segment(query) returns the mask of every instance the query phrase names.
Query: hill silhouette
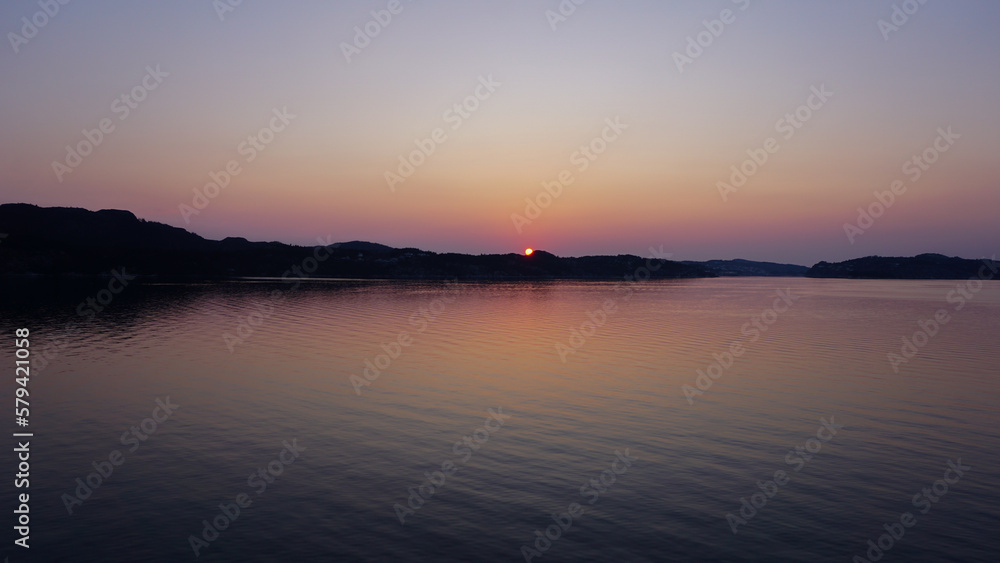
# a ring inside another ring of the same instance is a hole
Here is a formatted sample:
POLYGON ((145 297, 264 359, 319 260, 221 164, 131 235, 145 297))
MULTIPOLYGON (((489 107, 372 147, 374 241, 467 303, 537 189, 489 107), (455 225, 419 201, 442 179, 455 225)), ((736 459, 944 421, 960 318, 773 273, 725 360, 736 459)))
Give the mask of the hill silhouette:
POLYGON ((753 261, 742 259, 732 260, 712 260, 704 262, 693 262, 687 261, 683 263, 703 265, 720 276, 773 276, 794 277, 803 276, 810 268, 798 265, 753 261))
POLYGON ((806 277, 827 278, 879 279, 891 278, 896 279, 966 279, 980 276, 981 271, 985 266, 987 274, 991 274, 991 265, 995 270, 997 262, 990 260, 973 260, 928 253, 910 257, 890 257, 870 256, 837 263, 819 262, 807 271, 806 277))
MULTIPOLYGON (((564 258, 539 250, 529 257, 518 254, 471 255, 451 253, 440 254, 413 248, 399 249, 371 242, 356 241, 311 247, 296 246, 277 242, 252 242, 240 237, 230 237, 220 241, 209 240, 179 228, 140 219, 130 212, 119 210, 90 211, 85 209, 60 207, 46 208, 28 204, 0 204, 0 232, 8 235, 0 245, 0 274, 101 275, 120 267, 134 275, 218 278, 233 277, 278 277, 289 274, 292 268, 308 265, 310 277, 435 279, 619 279, 643 266, 646 258, 629 255, 564 258)), ((703 266, 660 260, 660 268, 650 273, 652 278, 714 277, 715 273, 703 266)))
MULTIPOLYGON (((41 207, 25 203, 0 204, 0 275, 106 275, 111 269, 124 268, 131 274, 146 276, 172 276, 190 278, 281 277, 305 262, 312 270, 308 276, 337 278, 509 280, 514 279, 620 279, 644 266, 647 258, 633 255, 562 257, 540 250, 529 257, 514 253, 472 255, 453 253, 439 253, 413 248, 396 248, 372 242, 352 241, 313 247, 298 246, 277 242, 253 242, 241 237, 229 237, 220 241, 210 240, 180 228, 141 219, 127 210, 90 210, 66 207, 41 207)), ((804 276, 820 278, 905 279, 963 279, 977 276, 984 265, 997 262, 949 257, 937 254, 923 254, 913 257, 867 257, 836 263, 820 262, 812 267, 745 260, 713 260, 705 262, 658 260, 659 268, 649 274, 656 279, 731 276, 804 276)))

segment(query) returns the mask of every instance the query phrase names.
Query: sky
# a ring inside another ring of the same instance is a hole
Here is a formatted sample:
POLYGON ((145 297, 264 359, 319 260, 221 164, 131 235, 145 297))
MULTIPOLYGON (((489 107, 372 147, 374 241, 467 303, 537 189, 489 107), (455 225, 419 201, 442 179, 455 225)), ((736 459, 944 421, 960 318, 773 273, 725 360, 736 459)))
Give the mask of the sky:
POLYGON ((528 0, 200 1, 195 2, 11 0, 0 3, 0 72, 0 202, 129 210, 142 218, 174 225, 215 240, 231 236, 309 245, 319 240, 364 240, 442 252, 507 253, 530 247, 565 256, 629 253, 650 256, 650 246, 681 260, 745 258, 807 265, 871 255, 911 255, 928 252, 976 258, 997 253, 1000 200, 1000 33, 1000 3, 991 0, 687 1, 528 0))

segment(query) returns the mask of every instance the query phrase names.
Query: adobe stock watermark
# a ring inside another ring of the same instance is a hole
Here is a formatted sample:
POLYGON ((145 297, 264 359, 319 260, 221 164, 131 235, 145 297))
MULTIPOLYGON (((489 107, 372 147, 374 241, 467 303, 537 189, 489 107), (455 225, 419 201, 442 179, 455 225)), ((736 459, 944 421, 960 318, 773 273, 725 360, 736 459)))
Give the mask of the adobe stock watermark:
MULTIPOLYGON (((738 533, 738 527, 747 524, 779 491, 783 487, 790 482, 790 476, 783 470, 777 470, 770 481, 757 481, 756 486, 761 491, 752 493, 748 502, 745 496, 739 499, 740 509, 735 513, 728 513, 725 517, 734 535, 738 533)), ((820 452, 823 444, 829 442, 845 425, 835 424, 835 417, 831 416, 829 422, 824 418, 820 419, 820 425, 813 437, 808 438, 803 446, 797 446, 786 454, 784 460, 787 465, 792 466, 794 471, 798 472, 811 460, 812 456, 820 452)))
POLYGON ((904 0, 900 5, 894 3, 888 20, 882 19, 877 20, 877 26, 885 41, 889 41, 891 33, 897 32, 909 21, 910 17, 915 15, 919 11, 920 7, 927 3, 927 0, 904 0))
MULTIPOLYGON (((88 297, 79 303, 75 310, 78 316, 83 318, 83 322, 93 321, 98 313, 103 312, 112 302, 116 296, 122 293, 137 276, 128 274, 124 267, 111 270, 109 275, 110 279, 105 289, 101 289, 94 295, 88 297)), ((67 339, 51 338, 44 347, 37 349, 31 360, 31 368, 38 374, 48 366, 50 362, 60 353, 71 345, 67 339)), ((64 328, 67 338, 76 337, 82 332, 77 322, 70 320, 65 323, 64 328)))
MULTIPOLYGON (((227 505, 223 502, 218 505, 220 513, 211 520, 202 520, 203 527, 200 538, 194 535, 189 535, 188 542, 196 558, 200 556, 200 551, 209 547, 211 543, 219 539, 221 532, 226 530, 238 519, 242 510, 251 506, 254 500, 246 492, 235 495, 234 502, 227 505)), ((257 488, 254 492, 259 496, 267 490, 269 484, 274 483, 277 477, 282 475, 286 467, 295 462, 306 448, 297 445, 297 439, 293 439, 291 445, 286 441, 282 442, 283 448, 276 457, 262 468, 258 468, 250 474, 247 480, 247 486, 257 488)))
POLYGON ((224 22, 226 15, 236 10, 236 8, 242 5, 243 0, 212 0, 212 6, 219 18, 220 22, 224 22))
POLYGON ((70 0, 39 0, 37 4, 40 10, 33 13, 30 17, 26 16, 21 18, 21 24, 20 33, 12 32, 8 32, 8 39, 15 54, 19 54, 21 47, 26 44, 38 34, 40 30, 47 26, 50 21, 54 19, 60 13, 61 7, 69 4, 70 0))
POLYGON ((111 278, 106 289, 102 289, 97 292, 95 296, 89 297, 78 305, 76 309, 78 316, 84 317, 88 320, 93 320, 97 313, 102 312, 106 306, 110 305, 114 298, 121 293, 128 287, 130 281, 134 280, 137 276, 127 274, 123 266, 120 272, 116 269, 111 270, 111 278))
POLYGON ((302 280, 307 278, 318 269, 320 264, 329 259, 331 254, 330 250, 338 245, 332 242, 332 235, 328 235, 325 241, 321 236, 316 238, 323 246, 317 246, 312 248, 312 256, 308 256, 299 263, 292 266, 282 274, 281 279, 282 283, 291 283, 292 287, 285 291, 275 289, 269 294, 270 301, 254 303, 253 309, 244 317, 238 317, 238 322, 233 334, 227 331, 223 333, 223 339, 230 353, 234 352, 236 347, 252 337, 257 327, 261 326, 265 320, 273 314, 275 305, 281 303, 286 298, 287 294, 296 291, 300 286, 302 280))
POLYGON ((566 22, 576 11, 578 7, 584 4, 588 0, 561 0, 555 10, 546 10, 544 14, 552 30, 556 31, 558 24, 566 22))
MULTIPOLYGON (((382 372, 387 371, 392 365, 414 341, 413 337, 409 331, 403 330, 398 332, 396 338, 387 343, 383 342, 380 346, 384 353, 377 354, 372 358, 364 358, 362 376, 351 373, 348 379, 357 395, 362 396, 362 388, 371 386, 380 376, 382 372)), ((461 287, 456 280, 449 280, 446 284, 452 288, 420 307, 409 316, 409 324, 415 327, 418 334, 427 330, 428 326, 444 312, 448 304, 454 302, 461 293, 461 287)))
MULTIPOLYGON (((120 450, 115 449, 108 454, 107 461, 93 461, 92 465, 95 471, 89 474, 84 478, 75 479, 77 486, 72 495, 65 493, 60 497, 69 515, 73 515, 73 508, 82 505, 84 501, 90 498, 97 490, 114 472, 115 468, 121 466, 125 461, 125 456, 120 450)), ((144 419, 137 425, 131 426, 122 433, 120 440, 121 444, 129 447, 129 453, 134 453, 140 448, 141 444, 150 438, 158 429, 181 406, 171 402, 168 395, 165 399, 157 398, 150 417, 144 419)))
MULTIPOLYGON (((905 364, 916 357, 919 353, 940 330, 946 324, 951 320, 951 316, 946 309, 942 308, 936 311, 932 318, 926 319, 921 319, 916 322, 919 328, 911 337, 902 337, 902 344, 899 354, 888 352, 887 357, 893 372, 899 374, 900 364, 905 364)), ((994 279, 1000 267, 1000 263, 996 262, 995 254, 991 260, 984 260, 976 276, 956 285, 945 297, 946 303, 954 305, 954 312, 961 311, 968 301, 972 300, 983 288, 983 282, 994 279)))
MULTIPOLYGON (((778 152, 781 146, 775 137, 768 137, 762 143, 761 147, 746 150, 748 158, 738 165, 732 165, 728 184, 724 180, 716 183, 717 189, 723 202, 728 201, 728 194, 735 193, 769 161, 770 156, 778 152)), ((805 102, 792 112, 788 113, 775 123, 775 131, 786 141, 791 140, 799 129, 803 127, 821 109, 825 106, 834 93, 827 90, 824 83, 819 86, 811 86, 811 92, 805 102)))
MULTIPOLYGON (((83 138, 74 145, 66 145, 66 156, 63 161, 55 160, 50 164, 59 183, 63 182, 64 175, 71 173, 111 135, 116 129, 116 125, 110 116, 99 120, 96 127, 92 129, 83 128, 82 133, 83 138)), ((146 67, 146 73, 138 84, 129 91, 114 99, 110 105, 110 111, 117 116, 119 121, 127 119, 149 95, 161 85, 169 73, 163 72, 158 63, 155 67, 151 66, 146 67)))
POLYGON ((496 409, 487 409, 488 416, 483 425, 453 444, 452 453, 456 456, 454 460, 450 459, 443 461, 440 465, 440 471, 424 472, 425 481, 416 487, 409 487, 406 505, 395 503, 392 508, 401 525, 405 525, 406 517, 413 515, 447 483, 447 479, 454 474, 471 459, 474 451, 478 451, 491 437, 503 427, 507 419, 514 415, 503 413, 501 406, 496 409))
MULTIPOLYGON (((907 511, 900 515, 897 522, 883 524, 883 529, 887 532, 878 536, 877 540, 868 540, 866 556, 854 555, 851 563, 873 563, 878 561, 900 540, 904 537, 907 529, 916 525, 917 521, 912 512, 907 511)), ((933 504, 939 503, 943 496, 949 492, 949 486, 957 483, 973 467, 963 465, 960 457, 956 463, 949 459, 945 470, 942 479, 937 480, 929 487, 924 488, 912 497, 912 505, 920 510, 921 514, 927 514, 931 509, 933 504), (955 475, 949 479, 949 474, 955 475)))
MULTIPOLYGON (((190 205, 184 204, 179 204, 178 208, 185 224, 190 224, 192 215, 197 215, 230 184, 232 180, 243 172, 243 168, 238 160, 231 158, 219 172, 212 171, 208 173, 210 181, 201 188, 193 188, 193 196, 190 205)), ((272 109, 272 116, 267 126, 261 128, 256 134, 250 135, 236 146, 237 153, 243 157, 243 163, 248 164, 257 158, 258 154, 263 151, 275 140, 277 133, 283 132, 296 116, 287 110, 287 106, 272 109)))
POLYGON ((588 320, 584 321, 578 327, 570 327, 569 332, 568 346, 560 342, 555 343, 555 349, 562 363, 566 363, 569 355, 574 353, 585 345, 588 338, 594 336, 600 327, 604 326, 610 316, 618 312, 618 300, 630 301, 633 291, 629 284, 644 282, 651 278, 651 274, 662 267, 661 263, 672 257, 672 253, 664 253, 662 244, 659 249, 649 248, 652 258, 646 259, 644 266, 640 266, 631 274, 626 274, 623 281, 616 284, 614 291, 616 296, 605 299, 599 307, 585 313, 588 320), (625 294, 620 297, 616 294, 621 292, 625 294))
MULTIPOLYGON (((510 217, 518 234, 522 234, 524 227, 530 224, 541 216, 542 210, 546 209, 557 199, 562 195, 564 188, 572 184, 576 179, 570 169, 564 169, 556 175, 556 179, 542 182, 542 188, 534 198, 525 198, 526 205, 523 215, 512 213, 510 217)), ((594 137, 571 154, 569 158, 570 164, 574 165, 578 174, 585 172, 598 157, 608 150, 610 145, 619 139, 621 135, 629 126, 621 122, 621 118, 617 116, 613 119, 609 118, 604 119, 605 126, 600 135, 594 137)))
POLYGON ((75 321, 70 320, 66 322, 63 328, 64 336, 59 338, 51 337, 44 347, 36 350, 31 359, 31 367, 35 372, 36 375, 45 369, 60 353, 70 346, 70 339, 79 336, 82 331, 79 326, 75 321))
MULTIPOLYGON (((702 395, 734 364, 736 359, 743 355, 747 351, 747 346, 737 340, 730 344, 729 349, 720 353, 713 353, 713 360, 704 371, 700 369, 696 369, 695 387, 685 384, 680 387, 689 405, 694 405, 694 397, 702 395)), ((748 343, 756 342, 765 331, 776 322, 780 315, 788 311, 801 296, 793 295, 790 288, 776 291, 776 296, 771 307, 763 310, 761 314, 752 316, 749 321, 742 326, 740 331, 742 335, 749 338, 748 343)))
MULTIPOLYGON (((856 237, 865 233, 895 202, 896 196, 900 196, 905 193, 908 187, 902 180, 896 179, 890 185, 888 190, 880 192, 876 190, 873 194, 875 200, 866 207, 857 207, 858 215, 856 223, 844 223, 843 228, 850 243, 854 244, 856 237)), ((962 135, 953 132, 951 126, 937 128, 937 135, 928 147, 919 154, 913 155, 902 164, 902 171, 912 183, 916 183, 939 159, 941 155, 949 150, 962 135)))
POLYGON ((370 12, 372 18, 361 26, 354 26, 355 34, 351 43, 341 42, 340 47, 348 64, 352 63, 352 57, 361 54, 382 31, 390 25, 394 16, 399 14, 405 9, 400 0, 389 0, 385 9, 370 12))
MULTIPOLYGON (((406 155, 399 155, 396 171, 385 170, 384 177, 391 192, 395 193, 397 185, 403 183, 415 173, 416 169, 423 165, 430 156, 434 154, 439 146, 448 140, 448 135, 443 126, 433 129, 427 138, 414 140, 417 149, 406 155)), ((480 109, 481 103, 489 99, 502 84, 493 80, 492 73, 484 77, 480 75, 478 79, 479 83, 471 94, 459 102, 455 103, 442 113, 442 118, 452 131, 456 131, 461 128, 465 121, 480 109)))
MULTIPOLYGON (((528 545, 522 545, 520 551, 526 563, 530 563, 534 557, 542 557, 563 534, 571 528, 575 519, 579 519, 584 513, 584 507, 576 501, 568 505, 564 514, 554 513, 550 516, 554 523, 541 530, 534 530, 535 539, 528 545)), ((616 482, 618 476, 626 473, 639 458, 631 456, 627 447, 624 453, 618 450, 614 451, 615 456, 610 464, 610 469, 603 470, 599 475, 580 487, 579 491, 582 498, 587 499, 589 505, 595 504, 602 494, 606 493, 616 482)))
MULTIPOLYGON (((716 39, 720 38, 728 25, 735 23, 737 15, 733 10, 727 8, 720 12, 718 19, 706 20, 702 22, 705 29, 686 38, 687 44, 683 54, 676 50, 672 56, 679 73, 683 73, 685 65, 690 65, 704 53, 706 49, 712 45, 716 39)), ((739 11, 744 11, 750 6, 750 0, 731 0, 733 4, 739 5, 739 11)))

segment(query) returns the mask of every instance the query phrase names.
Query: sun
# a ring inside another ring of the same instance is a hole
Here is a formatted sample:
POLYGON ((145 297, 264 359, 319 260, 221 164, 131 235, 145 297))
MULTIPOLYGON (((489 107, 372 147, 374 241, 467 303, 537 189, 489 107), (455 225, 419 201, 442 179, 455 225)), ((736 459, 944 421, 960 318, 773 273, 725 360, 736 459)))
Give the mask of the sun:
POLYGON ((529 256, 533 254, 534 250, 530 248, 526 248, 524 252, 525 256, 529 256))

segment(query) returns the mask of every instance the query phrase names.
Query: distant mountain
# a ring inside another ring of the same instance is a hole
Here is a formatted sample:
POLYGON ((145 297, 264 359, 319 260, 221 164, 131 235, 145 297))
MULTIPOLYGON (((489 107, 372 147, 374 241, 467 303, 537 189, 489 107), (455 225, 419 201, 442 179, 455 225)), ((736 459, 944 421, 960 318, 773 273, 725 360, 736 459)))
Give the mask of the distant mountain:
MULTIPOLYGON (((471 255, 450 253, 440 254, 413 248, 399 249, 373 242, 355 241, 331 244, 327 247, 304 247, 275 242, 253 242, 241 237, 230 237, 219 241, 209 240, 180 228, 140 219, 128 211, 57 207, 45 208, 28 204, 0 204, 0 275, 105 275, 114 268, 125 268, 130 274, 211 278, 297 275, 296 267, 311 277, 406 279, 457 279, 499 280, 522 279, 619 279, 634 274, 647 263, 645 258, 629 255, 564 258, 539 250, 529 257, 518 254, 471 255)), ((705 262, 660 261, 660 268, 650 273, 653 279, 731 276, 801 276, 827 278, 961 279, 974 277, 987 262, 932 254, 907 258, 874 256, 836 263, 820 262, 812 267, 745 260, 713 260, 705 262)))
POLYGON ((337 243, 338 247, 343 250, 353 250, 365 252, 385 253, 397 250, 392 247, 377 243, 361 241, 349 241, 351 242, 337 243))
POLYGON ((184 229, 138 219, 132 212, 121 210, 109 210, 91 211, 79 208, 56 207, 46 208, 28 204, 0 204, 0 231, 16 236, 24 241, 42 245, 54 243, 67 243, 92 247, 142 248, 150 249, 205 250, 211 246, 209 241, 184 229))
POLYGON ((855 259, 837 263, 819 262, 807 271, 806 277, 823 278, 886 279, 964 279, 977 277, 982 267, 987 266, 986 274, 993 274, 988 267, 996 268, 999 263, 989 260, 972 260, 955 257, 948 257, 938 254, 923 254, 913 257, 887 257, 873 256, 855 259))
MULTIPOLYGON (((219 278, 257 276, 264 277, 295 276, 297 270, 310 277, 428 279, 620 279, 627 274, 633 274, 647 262, 644 258, 629 255, 564 258, 539 250, 529 257, 518 254, 486 255, 442 254, 411 248, 398 249, 375 243, 359 241, 332 244, 327 247, 305 247, 273 242, 252 242, 240 237, 230 237, 220 241, 208 240, 182 229, 139 219, 129 211, 111 210, 92 211, 76 208, 46 208, 25 204, 0 204, 0 232, 8 235, 0 244, 0 274, 69 274, 92 275, 105 274, 115 268, 125 268, 130 274, 219 278)), ((650 274, 652 278, 715 277, 715 273, 701 266, 662 260, 660 268, 650 274)))
POLYGON ((704 267, 720 276, 770 276, 793 277, 804 276, 810 268, 798 265, 751 261, 742 259, 733 260, 712 260, 704 262, 698 262, 684 261, 685 264, 699 265, 704 267))

